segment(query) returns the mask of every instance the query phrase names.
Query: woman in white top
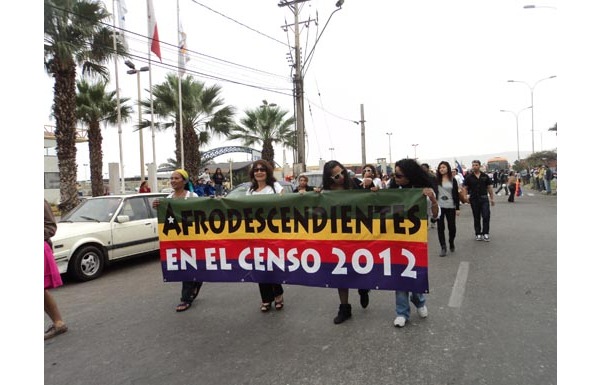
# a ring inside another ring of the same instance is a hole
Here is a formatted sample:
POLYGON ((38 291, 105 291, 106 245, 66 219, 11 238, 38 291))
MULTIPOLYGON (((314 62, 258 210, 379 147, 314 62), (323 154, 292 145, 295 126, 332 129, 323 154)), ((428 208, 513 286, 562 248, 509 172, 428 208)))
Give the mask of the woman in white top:
MULTIPOLYGON (((251 181, 251 185, 245 195, 274 194, 282 194, 283 188, 275 179, 273 175, 273 168, 270 163, 262 159, 253 162, 249 172, 249 176, 251 181)), ((283 288, 281 284, 271 283, 259 283, 259 289, 262 301, 260 309, 263 312, 268 312, 271 308, 272 302, 275 302, 275 310, 280 310, 284 307, 283 294, 283 288)))
MULTIPOLYGON (((169 199, 185 199, 198 196, 193 190, 193 186, 189 180, 189 175, 184 169, 176 169, 171 175, 170 182, 173 192, 166 197, 169 199)), ((176 312, 181 312, 190 308, 194 300, 198 294, 203 282, 199 281, 183 281, 182 285, 180 302, 176 308, 176 312)), ((153 202, 154 209, 160 204, 158 199, 153 202)))
POLYGON ((460 213, 460 206, 458 186, 458 181, 451 174, 451 168, 449 162, 445 161, 441 161, 437 167, 436 176, 438 187, 438 194, 437 199, 441 210, 440 217, 437 222, 438 237, 441 248, 440 257, 445 257, 447 254, 445 235, 445 218, 448 225, 448 231, 450 251, 455 252, 455 246, 454 242, 456 235, 456 218, 460 213))

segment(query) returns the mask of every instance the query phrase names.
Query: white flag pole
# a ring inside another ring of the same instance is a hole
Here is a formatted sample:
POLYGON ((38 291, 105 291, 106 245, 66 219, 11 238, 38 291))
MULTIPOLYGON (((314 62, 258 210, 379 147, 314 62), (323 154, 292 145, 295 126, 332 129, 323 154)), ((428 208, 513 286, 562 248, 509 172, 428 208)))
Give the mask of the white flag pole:
MULTIPOLYGON (((182 108, 182 102, 181 79, 181 69, 178 72, 178 86, 179 108, 179 117, 180 125, 179 123, 180 139, 180 144, 181 164, 181 168, 185 170, 184 153, 183 127, 182 108)), ((179 28, 180 30, 179 9, 180 11, 179 4, 179 0, 177 0, 177 25, 178 31, 177 35, 179 39, 180 33, 179 28)))
MULTIPOLYGON (((152 90, 153 86, 152 79, 152 71, 151 50, 149 44, 148 53, 149 78, 150 100, 151 129, 152 142, 153 164, 153 171, 151 181, 151 192, 158 192, 158 188, 157 175, 158 166, 156 160, 155 132, 154 118, 153 103, 153 95, 152 90)), ((147 0, 147 8, 148 18, 150 18, 150 8, 147 0)), ((152 36, 149 37, 152 38, 152 36)))

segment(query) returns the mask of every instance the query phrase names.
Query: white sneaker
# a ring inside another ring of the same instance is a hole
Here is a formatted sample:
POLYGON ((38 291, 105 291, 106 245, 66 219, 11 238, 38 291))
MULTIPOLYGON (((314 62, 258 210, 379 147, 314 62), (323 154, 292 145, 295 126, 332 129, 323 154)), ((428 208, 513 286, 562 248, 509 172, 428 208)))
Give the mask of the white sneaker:
POLYGON ((483 240, 487 242, 491 241, 490 240, 489 236, 488 234, 484 234, 483 236, 483 240))
POLYGON ((422 318, 426 318, 428 315, 428 311, 426 306, 425 305, 417 309, 417 312, 420 317, 422 318))
POLYGON ((483 237, 482 239, 482 235, 476 235, 475 240, 478 241, 482 241, 483 237))
POLYGON ((405 326, 406 320, 404 316, 397 316, 394 321, 394 326, 396 327, 400 327, 400 328, 405 326))

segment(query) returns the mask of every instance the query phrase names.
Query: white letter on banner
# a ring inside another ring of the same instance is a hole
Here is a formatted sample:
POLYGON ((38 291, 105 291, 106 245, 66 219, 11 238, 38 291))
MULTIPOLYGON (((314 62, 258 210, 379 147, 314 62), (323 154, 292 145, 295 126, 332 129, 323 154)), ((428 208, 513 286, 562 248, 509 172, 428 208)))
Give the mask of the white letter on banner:
POLYGON ((312 249, 308 249, 304 250, 301 256, 302 266, 304 270, 308 273, 313 273, 317 272, 320 268, 321 264, 320 257, 319 253, 316 250, 312 249), (308 258, 311 254, 314 258, 314 264, 311 268, 308 263, 308 258))
POLYGON ((373 265, 373 257, 370 251, 366 249, 358 249, 353 253, 352 260, 352 264, 353 268, 357 273, 362 274, 367 274, 371 272, 373 265), (360 257, 363 256, 366 258, 366 263, 363 268, 360 264, 360 257))
POLYGON ((273 265, 276 265, 281 271, 285 271, 285 252, 283 248, 278 248, 279 254, 275 254, 271 249, 267 250, 267 270, 269 271, 273 271, 273 265))
POLYGON ((249 255, 250 255, 250 248, 248 247, 241 251, 239 256, 238 258, 238 262, 241 268, 247 270, 252 270, 252 266, 250 263, 246 262, 245 258, 249 255))
POLYGON ((195 249, 191 249, 191 255, 186 253, 185 251, 181 250, 180 251, 181 257, 180 255, 181 261, 181 269, 183 270, 187 270, 187 265, 189 265, 193 267, 193 268, 197 270, 196 257, 196 251, 195 249))
POLYGON ((259 271, 265 271, 264 260, 264 248, 258 247, 254 249, 254 265, 256 270, 259 271))
POLYGON ((227 262, 226 253, 226 249, 224 248, 219 248, 219 254, 220 260, 221 270, 232 270, 232 266, 231 264, 227 262))
POLYGON ((177 260, 176 255, 176 249, 167 249, 166 252, 166 258, 167 270, 170 271, 178 270, 177 260))
POLYGON ((297 255, 298 251, 297 248, 292 248, 294 249, 290 249, 287 253, 287 258, 290 262, 290 266, 289 264, 288 269, 291 273, 292 272, 296 270, 300 267, 300 262, 296 255, 297 255))
POLYGON ((218 267, 215 262, 216 262, 216 258, 215 254, 216 250, 215 248, 206 248, 205 251, 206 269, 207 271, 212 270, 218 270, 218 267))
POLYGON ((401 274, 401 276, 412 278, 416 279, 417 275, 416 271, 412 270, 415 265, 416 258, 415 257, 413 253, 412 253, 408 250, 403 248, 402 251, 402 255, 406 257, 408 261, 408 263, 405 269, 401 274))

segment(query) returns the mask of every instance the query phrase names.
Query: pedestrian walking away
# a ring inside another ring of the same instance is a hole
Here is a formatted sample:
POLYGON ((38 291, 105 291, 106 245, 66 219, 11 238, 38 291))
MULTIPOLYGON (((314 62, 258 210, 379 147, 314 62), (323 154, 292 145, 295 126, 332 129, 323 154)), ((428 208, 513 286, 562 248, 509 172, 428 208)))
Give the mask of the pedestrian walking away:
POLYGON ((463 183, 463 187, 466 188, 469 195, 469 202, 471 206, 473 216, 475 236, 475 241, 490 241, 489 233, 490 229, 490 220, 491 216, 490 205, 494 207, 494 192, 492 186, 492 180, 488 175, 480 171, 481 163, 479 160, 472 160, 472 171, 466 176, 463 183))

